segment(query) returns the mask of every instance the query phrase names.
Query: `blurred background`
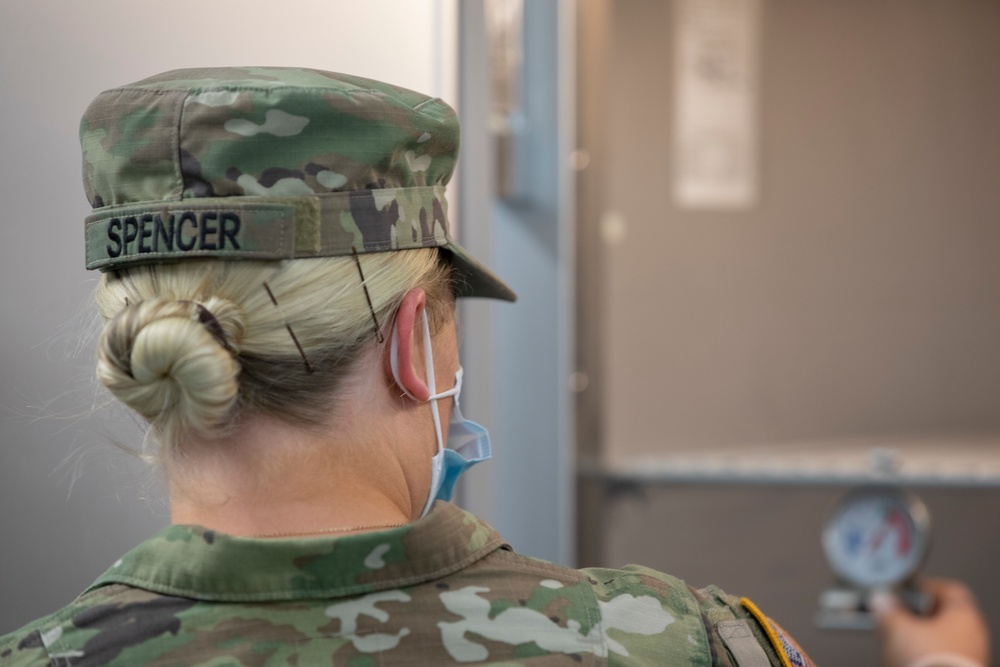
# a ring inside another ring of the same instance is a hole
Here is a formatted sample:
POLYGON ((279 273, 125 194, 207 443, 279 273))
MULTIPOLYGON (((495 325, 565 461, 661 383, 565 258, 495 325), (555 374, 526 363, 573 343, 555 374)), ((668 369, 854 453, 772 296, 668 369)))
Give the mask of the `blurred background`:
POLYGON ((995 0, 844 0, 826 3, 768 0, 302 0, 285 10, 270 3, 178 0, 164 7, 116 0, 0 4, 0 193, 5 204, 0 286, 0 635, 69 602, 120 555, 170 520, 157 475, 121 448, 142 448, 143 430, 97 391, 92 376, 95 331, 89 299, 96 277, 83 270, 83 219, 89 210, 80 183, 77 125, 85 106, 101 90, 179 67, 257 64, 307 66, 377 78, 440 96, 458 109, 463 125, 463 153, 450 196, 460 239, 519 292, 518 304, 462 303, 465 413, 492 429, 496 460, 469 473, 459 501, 491 522, 523 553, 577 566, 641 564, 751 597, 825 665, 877 665, 873 635, 816 628, 817 597, 834 582, 819 545, 822 528, 837 500, 872 481, 899 485, 923 497, 933 517, 933 547, 924 571, 969 581, 1000 638, 1000 580, 995 577, 1000 489, 1000 6, 995 0))

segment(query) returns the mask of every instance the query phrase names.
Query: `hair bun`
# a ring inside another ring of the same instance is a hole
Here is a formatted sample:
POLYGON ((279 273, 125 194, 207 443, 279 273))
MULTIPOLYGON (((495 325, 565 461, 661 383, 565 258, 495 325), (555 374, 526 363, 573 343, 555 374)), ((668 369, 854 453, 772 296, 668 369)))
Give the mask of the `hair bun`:
POLYGON ((208 435, 226 427, 238 396, 240 364, 236 358, 244 326, 239 307, 227 300, 213 297, 202 303, 159 298, 129 305, 107 323, 99 341, 97 367, 98 378, 116 397, 152 423, 166 442, 176 442, 192 431, 208 435))

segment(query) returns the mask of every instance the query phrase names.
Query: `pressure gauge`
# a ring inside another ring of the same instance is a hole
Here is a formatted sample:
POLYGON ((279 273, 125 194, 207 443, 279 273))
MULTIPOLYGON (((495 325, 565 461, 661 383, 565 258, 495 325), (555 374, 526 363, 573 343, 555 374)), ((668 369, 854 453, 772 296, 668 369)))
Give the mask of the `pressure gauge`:
POLYGON ((923 591, 917 579, 917 572, 927 554, 930 541, 930 520, 925 505, 915 496, 898 489, 886 487, 867 487, 850 493, 836 508, 823 531, 822 542, 827 559, 839 581, 820 595, 820 609, 815 622, 820 628, 842 630, 873 630, 876 622, 871 613, 871 597, 878 591, 892 592, 903 605, 915 613, 925 615, 933 613, 934 598, 923 591))
POLYGON ((833 571, 847 584, 857 589, 894 588, 905 584, 913 578, 923 561, 929 547, 930 527, 929 515, 923 503, 913 495, 891 488, 869 488, 850 493, 834 512, 823 533, 822 541, 826 556, 833 571))

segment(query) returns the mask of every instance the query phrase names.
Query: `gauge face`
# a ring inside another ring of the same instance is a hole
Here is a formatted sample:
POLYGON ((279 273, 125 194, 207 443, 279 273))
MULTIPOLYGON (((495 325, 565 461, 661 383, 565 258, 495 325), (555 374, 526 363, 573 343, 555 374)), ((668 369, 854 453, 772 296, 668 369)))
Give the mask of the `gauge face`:
POLYGON ((835 513, 823 535, 824 548, 832 569, 849 583, 862 587, 891 586, 905 581, 915 573, 921 563, 928 544, 929 524, 925 507, 916 498, 891 490, 861 492, 848 497, 835 513))

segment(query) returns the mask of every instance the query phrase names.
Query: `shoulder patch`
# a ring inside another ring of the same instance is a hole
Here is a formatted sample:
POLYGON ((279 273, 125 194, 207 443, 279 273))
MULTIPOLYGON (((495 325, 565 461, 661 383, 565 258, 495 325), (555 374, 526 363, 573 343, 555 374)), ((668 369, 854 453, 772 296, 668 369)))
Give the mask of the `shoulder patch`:
POLYGON ((814 667, 813 663, 806 654, 791 637, 776 623, 770 619, 748 598, 744 597, 739 600, 743 606, 757 621, 767 636, 773 648, 781 661, 782 667, 814 667))

